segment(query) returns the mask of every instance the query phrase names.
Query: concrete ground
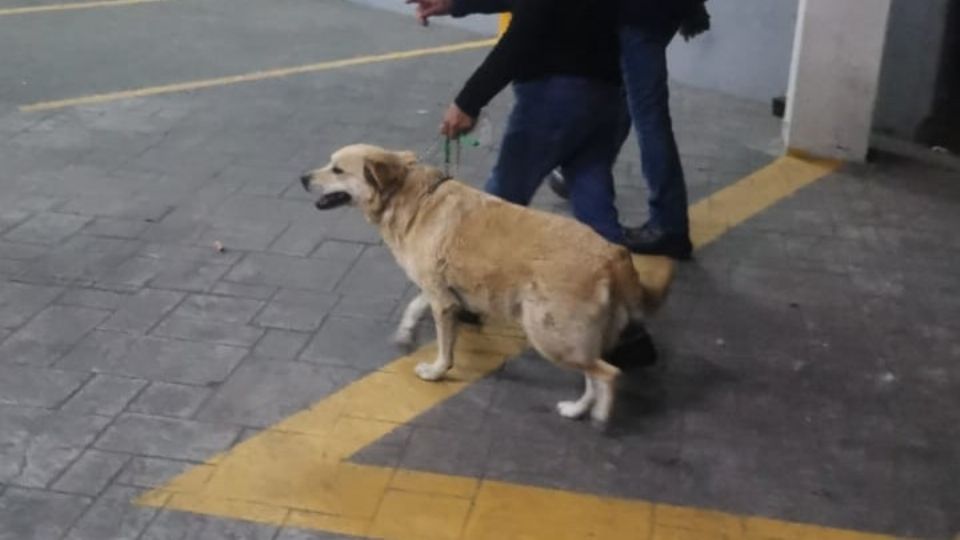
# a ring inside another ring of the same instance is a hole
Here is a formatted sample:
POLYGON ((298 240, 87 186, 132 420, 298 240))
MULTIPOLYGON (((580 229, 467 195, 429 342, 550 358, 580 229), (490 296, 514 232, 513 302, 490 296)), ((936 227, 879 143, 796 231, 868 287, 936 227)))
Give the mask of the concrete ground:
MULTIPOLYGON (((438 116, 485 49, 445 52, 429 49, 485 37, 442 25, 421 30, 411 18, 339 1, 169 0, 99 5, 77 10, 24 0, 0 9, 0 540, 229 539, 299 540, 352 537, 426 538, 831 539, 910 537, 948 539, 960 533, 960 179, 956 173, 894 159, 810 175, 791 196, 800 165, 777 161, 779 127, 763 105, 689 88, 674 88, 675 118, 691 194, 701 246, 693 262, 682 264, 669 304, 651 327, 664 356, 663 366, 625 381, 614 423, 606 433, 556 417, 551 404, 579 391, 579 379, 532 356, 509 329, 473 330, 462 339, 464 366, 449 383, 418 383, 387 337, 411 288, 371 228, 349 209, 318 214, 298 186, 297 175, 343 144, 361 140, 419 151, 435 163, 438 116), (338 67, 329 61, 425 48, 425 52, 338 67), (131 90, 77 103, 70 99, 131 90), (270 70, 309 65, 297 74, 270 70)), ((645 216, 639 158, 631 140, 618 167, 619 203, 625 221, 638 225, 645 216)), ((495 147, 464 148, 459 176, 478 185, 489 170, 495 147)), ((488 111, 495 137, 510 102, 505 94, 488 111)), ((545 190, 536 204, 563 213, 567 208, 545 190)))

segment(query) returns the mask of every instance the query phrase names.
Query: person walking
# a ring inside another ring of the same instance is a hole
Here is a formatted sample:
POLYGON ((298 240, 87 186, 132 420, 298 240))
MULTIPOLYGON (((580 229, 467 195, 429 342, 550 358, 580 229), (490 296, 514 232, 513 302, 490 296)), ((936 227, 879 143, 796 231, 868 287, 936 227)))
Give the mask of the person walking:
MULTIPOLYGON (((705 5, 706 0, 620 0, 618 37, 620 45, 621 67, 630 113, 640 149, 643 173, 648 187, 649 219, 643 226, 625 229, 625 241, 635 253, 665 255, 682 260, 691 258, 692 245, 690 240, 686 183, 672 124, 669 99, 667 48, 678 32, 688 40, 710 29, 710 17, 705 5)), ((556 195, 569 197, 569 183, 561 172, 552 174, 549 184, 556 195)))
MULTIPOLYGON (((642 169, 648 188, 649 219, 643 226, 624 229, 622 242, 635 253, 665 255, 682 260, 691 258, 692 250, 689 231, 688 205, 685 178, 673 130, 669 99, 667 48, 678 32, 688 40, 710 29, 710 16, 705 5, 706 0, 620 0, 614 4, 591 3, 592 10, 616 9, 618 21, 617 35, 620 49, 620 65, 632 122, 637 135, 642 161, 642 169)), ((495 13, 509 11, 512 3, 508 0, 407 0, 417 4, 418 15, 424 24, 432 16, 450 14, 456 17, 472 13, 495 13)), ((573 198, 568 174, 561 168, 554 168, 549 183, 554 192, 565 198, 573 198)))
POLYGON ((499 92, 512 82, 515 98, 495 165, 485 185, 486 191, 516 204, 528 205, 547 174, 558 166, 564 171, 574 216, 612 243, 625 244, 625 234, 616 209, 612 168, 629 128, 629 120, 619 74, 619 53, 615 32, 616 16, 611 9, 595 9, 606 2, 613 7, 615 0, 501 0, 494 2, 463 0, 426 0, 417 4, 422 19, 442 13, 458 16, 473 12, 506 9, 514 14, 511 25, 483 62, 469 78, 444 115, 441 132, 451 139, 471 130, 480 112, 499 92), (434 8, 429 11, 419 9, 424 5, 434 8))

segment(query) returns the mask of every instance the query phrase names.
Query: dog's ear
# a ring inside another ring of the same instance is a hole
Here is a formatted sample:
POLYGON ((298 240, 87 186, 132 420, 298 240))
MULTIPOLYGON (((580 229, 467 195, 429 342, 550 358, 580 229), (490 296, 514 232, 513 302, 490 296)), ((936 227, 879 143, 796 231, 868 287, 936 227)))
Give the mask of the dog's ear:
POLYGON ((400 157, 394 154, 385 152, 367 156, 364 160, 363 174, 365 179, 377 193, 382 193, 392 191, 405 175, 407 166, 400 157))

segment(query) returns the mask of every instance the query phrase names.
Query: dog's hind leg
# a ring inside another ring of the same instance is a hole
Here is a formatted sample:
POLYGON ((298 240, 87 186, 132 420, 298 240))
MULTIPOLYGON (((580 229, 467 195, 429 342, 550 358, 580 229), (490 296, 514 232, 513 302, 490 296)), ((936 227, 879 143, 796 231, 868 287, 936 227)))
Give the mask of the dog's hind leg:
POLYGON ((584 393, 576 400, 557 402, 556 409, 562 417, 574 419, 581 417, 590 409, 594 419, 603 422, 608 417, 613 398, 612 383, 618 373, 616 368, 597 358, 603 347, 603 326, 595 321, 575 317, 559 319, 553 314, 563 312, 563 307, 555 307, 541 302, 524 305, 522 320, 529 343, 544 357, 562 366, 582 372, 585 378, 584 393))
POLYGON ((584 370, 586 375, 593 380, 593 384, 596 397, 591 410, 591 417, 595 422, 602 423, 606 423, 609 418, 614 399, 615 385, 616 380, 620 373, 620 370, 601 359, 597 359, 584 370))
POLYGON ((599 359, 586 366, 568 363, 567 366, 583 371, 585 379, 585 391, 577 401, 562 401, 557 404, 557 410, 562 417, 573 419, 580 418, 589 410, 593 421, 604 425, 608 420, 613 406, 615 389, 615 381, 620 372, 617 368, 599 359))
POLYGON ((424 362, 417 365, 415 369, 416 374, 423 380, 434 381, 439 379, 453 366, 453 351, 456 339, 456 329, 457 321, 456 316, 459 306, 455 299, 441 300, 431 300, 431 307, 436 326, 438 349, 438 356, 433 363, 424 362))
POLYGON ((585 374, 584 379, 585 388, 584 392, 580 398, 574 401, 562 401, 557 403, 557 409, 560 415, 565 418, 574 419, 579 418, 588 411, 593 404, 596 398, 595 386, 591 377, 585 374))
POLYGON ((414 344, 417 324, 422 320, 430 306, 429 302, 423 293, 420 293, 409 303, 405 309, 393 339, 395 344, 408 348, 414 344))

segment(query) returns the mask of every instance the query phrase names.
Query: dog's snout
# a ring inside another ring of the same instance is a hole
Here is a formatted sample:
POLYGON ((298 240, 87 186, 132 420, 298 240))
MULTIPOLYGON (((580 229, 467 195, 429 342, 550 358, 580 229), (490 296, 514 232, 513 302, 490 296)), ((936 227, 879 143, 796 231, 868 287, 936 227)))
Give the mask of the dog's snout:
POLYGON ((300 181, 305 190, 309 191, 310 187, 310 183, 312 178, 312 173, 305 173, 300 177, 300 181))

